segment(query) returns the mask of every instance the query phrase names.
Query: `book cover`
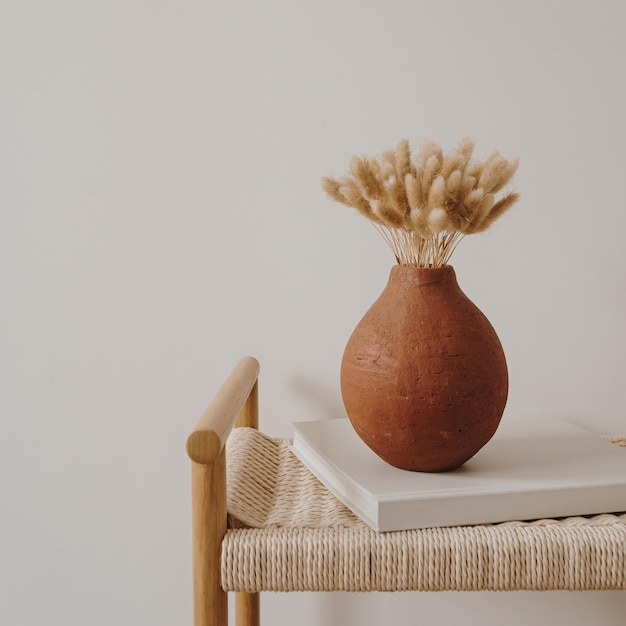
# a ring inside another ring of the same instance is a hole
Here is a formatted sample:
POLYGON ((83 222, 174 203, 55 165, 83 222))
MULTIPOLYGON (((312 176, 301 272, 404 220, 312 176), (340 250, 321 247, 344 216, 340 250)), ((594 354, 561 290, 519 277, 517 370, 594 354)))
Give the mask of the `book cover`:
POLYGON ((510 521, 618 512, 626 511, 626 450, 567 422, 549 423, 526 423, 503 420, 492 440, 473 458, 456 470, 440 473, 411 472, 395 468, 384 462, 364 444, 354 431, 348 418, 294 423, 293 452, 331 492, 374 530, 389 531, 510 521))

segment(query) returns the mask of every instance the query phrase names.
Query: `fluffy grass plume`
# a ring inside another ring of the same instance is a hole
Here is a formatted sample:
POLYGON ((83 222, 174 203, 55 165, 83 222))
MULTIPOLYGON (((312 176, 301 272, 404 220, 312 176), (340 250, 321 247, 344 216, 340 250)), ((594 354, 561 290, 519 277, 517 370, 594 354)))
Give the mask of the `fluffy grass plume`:
POLYGON ((339 180, 327 176, 322 179, 322 188, 333 200, 355 208, 373 223, 392 250, 399 264, 414 267, 440 267, 446 264, 460 240, 463 236, 486 230, 519 199, 519 194, 506 189, 518 168, 518 160, 507 161, 497 150, 483 162, 472 159, 474 142, 466 137, 447 155, 435 142, 425 142, 413 156, 408 140, 402 140, 395 150, 387 150, 378 158, 354 156, 351 161, 349 174, 339 180))

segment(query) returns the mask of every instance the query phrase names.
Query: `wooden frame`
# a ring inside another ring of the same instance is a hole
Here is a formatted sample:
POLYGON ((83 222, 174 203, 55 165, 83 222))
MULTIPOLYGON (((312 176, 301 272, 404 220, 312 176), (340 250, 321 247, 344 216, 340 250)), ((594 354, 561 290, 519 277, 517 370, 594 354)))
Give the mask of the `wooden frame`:
MULTIPOLYGON (((259 362, 251 356, 240 360, 194 427, 187 440, 187 452, 192 462, 192 534, 193 570, 194 626, 225 626, 228 622, 227 594, 221 586, 221 544, 227 528, 225 443, 233 427, 245 426, 258 428, 258 384, 259 362)), ((259 593, 236 593, 236 626, 259 626, 260 620, 259 593)))

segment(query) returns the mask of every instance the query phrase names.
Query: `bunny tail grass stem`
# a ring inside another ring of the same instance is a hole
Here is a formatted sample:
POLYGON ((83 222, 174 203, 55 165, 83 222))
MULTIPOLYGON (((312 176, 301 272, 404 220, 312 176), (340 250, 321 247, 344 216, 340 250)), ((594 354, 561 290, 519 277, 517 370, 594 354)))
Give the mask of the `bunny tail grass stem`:
POLYGON ((443 232, 425 238, 414 231, 403 229, 390 228, 379 224, 373 223, 374 228, 378 231, 393 253, 398 263, 403 266, 420 268, 439 267, 446 265, 464 234, 459 232, 443 232))

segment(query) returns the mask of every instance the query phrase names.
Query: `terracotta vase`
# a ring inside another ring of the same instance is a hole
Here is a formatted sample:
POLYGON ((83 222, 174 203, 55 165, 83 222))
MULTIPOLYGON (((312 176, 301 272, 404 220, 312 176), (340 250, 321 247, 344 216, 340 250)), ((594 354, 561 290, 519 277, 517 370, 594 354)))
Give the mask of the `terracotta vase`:
POLYGON ((346 346, 341 367, 341 386, 344 403, 354 429, 364 442, 385 461, 399 468, 415 471, 436 472, 457 468, 477 453, 495 433, 505 407, 508 391, 508 375, 504 352, 495 331, 487 319, 459 288, 452 266, 437 268, 412 268, 397 265, 393 268, 386 288, 355 329, 346 346))

